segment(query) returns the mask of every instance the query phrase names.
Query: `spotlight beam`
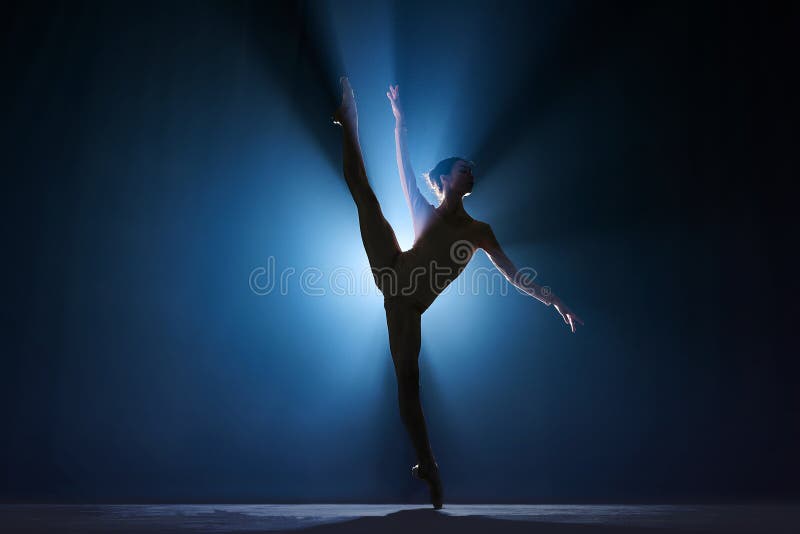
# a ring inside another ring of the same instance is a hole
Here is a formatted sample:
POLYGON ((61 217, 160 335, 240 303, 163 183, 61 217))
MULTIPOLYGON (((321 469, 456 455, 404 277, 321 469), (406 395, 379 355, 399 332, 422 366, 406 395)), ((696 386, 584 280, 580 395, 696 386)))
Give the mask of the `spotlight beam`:
POLYGON ((327 14, 327 5, 319 2, 300 1, 296 2, 258 2, 245 4, 243 9, 236 10, 235 16, 243 17, 245 30, 270 78, 279 81, 280 86, 290 103, 291 108, 323 153, 331 169, 338 175, 341 167, 341 144, 330 119, 341 98, 338 83, 339 77, 345 73, 341 53, 327 14))
MULTIPOLYGON (((479 163, 482 173, 488 176, 516 145, 527 130, 533 127, 559 97, 576 86, 585 72, 597 59, 609 54, 625 43, 624 38, 631 27, 631 19, 643 9, 644 3, 630 2, 627 9, 628 17, 614 19, 614 24, 597 25, 598 13, 607 7, 601 3, 587 3, 584 8, 574 12, 562 26, 565 31, 552 52, 537 62, 529 63, 519 82, 513 85, 514 90, 507 97, 494 98, 492 100, 505 103, 492 120, 487 121, 483 134, 478 136, 473 149, 470 153, 473 160, 479 163), (578 36, 588 36, 585 40, 578 36)), ((462 130, 460 125, 451 125, 450 134, 455 135, 462 130)))

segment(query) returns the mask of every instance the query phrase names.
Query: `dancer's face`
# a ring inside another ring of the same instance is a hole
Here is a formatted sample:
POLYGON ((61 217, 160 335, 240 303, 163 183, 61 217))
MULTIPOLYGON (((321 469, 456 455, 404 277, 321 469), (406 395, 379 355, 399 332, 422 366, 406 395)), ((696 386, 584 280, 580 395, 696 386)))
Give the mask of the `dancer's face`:
POLYGON ((450 175, 442 178, 448 185, 449 189, 463 196, 469 195, 472 191, 474 184, 474 177, 472 173, 472 166, 467 162, 463 160, 458 160, 453 166, 450 175))

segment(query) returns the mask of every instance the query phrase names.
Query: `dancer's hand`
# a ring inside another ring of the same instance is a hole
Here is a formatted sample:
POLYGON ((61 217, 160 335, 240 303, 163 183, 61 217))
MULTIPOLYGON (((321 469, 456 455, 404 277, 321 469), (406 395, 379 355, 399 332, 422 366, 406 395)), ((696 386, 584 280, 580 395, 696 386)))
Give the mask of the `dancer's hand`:
POLYGON ((395 117, 397 124, 399 125, 403 123, 404 119, 400 102, 399 93, 399 85, 393 85, 395 86, 390 85, 389 90, 386 94, 391 104, 393 113, 395 117))
POLYGON ((551 303, 556 310, 561 316, 564 321, 570 328, 573 333, 576 331, 576 324, 584 325, 583 321, 573 312, 556 296, 551 303))

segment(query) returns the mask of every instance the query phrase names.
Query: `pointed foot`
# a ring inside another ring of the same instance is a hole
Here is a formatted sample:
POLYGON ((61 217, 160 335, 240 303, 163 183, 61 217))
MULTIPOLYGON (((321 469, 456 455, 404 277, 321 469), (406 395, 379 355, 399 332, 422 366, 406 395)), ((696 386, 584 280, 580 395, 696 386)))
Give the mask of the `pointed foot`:
POLYGON ((355 101, 353 90, 346 75, 339 78, 342 91, 342 101, 338 109, 333 113, 332 117, 333 123, 348 128, 357 128, 357 107, 355 101))
POLYGON ((443 489, 438 466, 435 462, 432 466, 422 467, 418 464, 412 467, 412 475, 417 478, 426 482, 430 492, 431 503, 435 509, 441 509, 443 505, 443 489))

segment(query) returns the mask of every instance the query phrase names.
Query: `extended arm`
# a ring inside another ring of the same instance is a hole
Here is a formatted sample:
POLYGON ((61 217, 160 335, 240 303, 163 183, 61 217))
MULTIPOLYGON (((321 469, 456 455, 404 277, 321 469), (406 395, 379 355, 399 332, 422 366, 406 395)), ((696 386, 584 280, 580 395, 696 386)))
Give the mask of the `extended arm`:
POLYGON ((390 86, 387 96, 391 103, 396 122, 395 131, 396 157, 402 188, 411 213, 416 234, 420 228, 420 224, 433 209, 421 193, 416 182, 416 178, 411 165, 407 143, 407 130, 399 99, 399 86, 390 86))
POLYGON ((583 321, 576 315, 550 290, 535 283, 529 273, 518 269, 505 253, 496 238, 490 226, 483 224, 477 245, 484 250, 492 262, 508 281, 517 288, 548 306, 552 305, 574 333, 577 324, 583 325, 583 321))

